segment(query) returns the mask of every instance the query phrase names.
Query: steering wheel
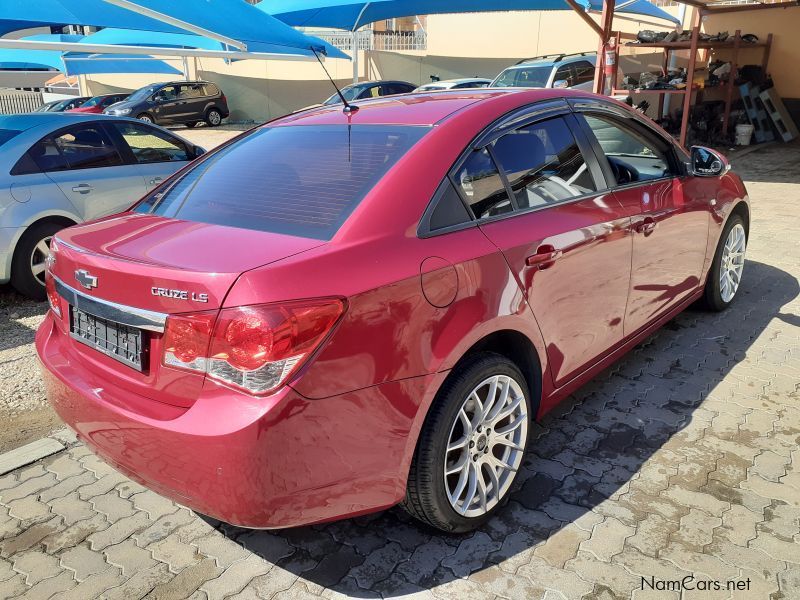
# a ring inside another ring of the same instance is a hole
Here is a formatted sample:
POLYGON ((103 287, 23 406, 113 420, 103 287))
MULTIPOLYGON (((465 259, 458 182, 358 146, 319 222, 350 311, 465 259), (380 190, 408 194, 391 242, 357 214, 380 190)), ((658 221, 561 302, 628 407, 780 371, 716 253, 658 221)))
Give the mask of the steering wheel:
POLYGON ((639 172, 629 164, 614 157, 608 157, 609 163, 616 180, 619 185, 623 185, 634 182, 639 181, 639 172))

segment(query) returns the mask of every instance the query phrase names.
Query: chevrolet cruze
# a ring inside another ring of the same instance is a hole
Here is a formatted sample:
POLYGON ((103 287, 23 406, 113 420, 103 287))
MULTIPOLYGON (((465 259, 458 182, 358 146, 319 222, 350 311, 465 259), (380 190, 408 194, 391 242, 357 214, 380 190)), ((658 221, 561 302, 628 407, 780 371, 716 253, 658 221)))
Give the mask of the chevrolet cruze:
POLYGON ((350 112, 334 106, 297 113, 256 128, 190 164, 126 212, 57 233, 48 262, 47 288, 51 308, 36 338, 50 400, 60 415, 89 447, 128 476, 193 509, 240 526, 267 529, 315 523, 377 511, 401 503, 412 515, 441 530, 460 532, 477 527, 500 509, 512 491, 529 441, 532 422, 691 303, 701 300, 713 310, 723 310, 734 300, 742 277, 750 214, 745 188, 723 157, 701 147, 686 153, 647 118, 608 98, 562 90, 485 90, 410 95, 359 103, 350 112))

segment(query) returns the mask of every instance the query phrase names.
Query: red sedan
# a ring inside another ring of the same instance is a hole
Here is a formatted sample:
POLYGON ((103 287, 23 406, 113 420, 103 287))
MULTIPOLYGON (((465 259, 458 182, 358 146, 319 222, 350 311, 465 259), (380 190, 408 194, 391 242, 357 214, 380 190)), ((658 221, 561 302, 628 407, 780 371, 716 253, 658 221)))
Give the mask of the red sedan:
POLYGON ((401 96, 360 103, 352 113, 330 106, 291 115, 257 128, 193 162, 127 212, 57 233, 53 243, 47 282, 51 309, 35 339, 50 399, 56 410, 90 448, 130 477, 195 510, 243 527, 262 528, 296 526, 378 511, 400 503, 417 518, 448 532, 478 527, 502 506, 513 488, 534 421, 694 301, 702 300, 713 310, 724 310, 735 298, 742 275, 750 215, 746 190, 723 157, 700 147, 687 154, 647 118, 608 98, 563 90, 486 90, 401 96))
POLYGON ((74 112, 96 114, 102 114, 104 110, 112 105, 125 100, 129 94, 111 94, 109 95, 104 95, 94 96, 78 107, 71 109, 65 112, 74 112))

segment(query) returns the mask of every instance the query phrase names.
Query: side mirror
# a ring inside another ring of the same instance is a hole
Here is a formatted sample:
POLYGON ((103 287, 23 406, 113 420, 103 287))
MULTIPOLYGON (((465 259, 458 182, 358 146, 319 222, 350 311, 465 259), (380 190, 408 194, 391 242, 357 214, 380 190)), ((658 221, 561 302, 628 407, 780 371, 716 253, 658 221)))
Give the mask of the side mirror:
POLYGON ((717 177, 722 175, 730 169, 730 165, 726 158, 715 151, 705 147, 699 146, 693 146, 691 149, 691 174, 698 177, 717 177))
POLYGON ((566 80, 557 80, 553 82, 553 88, 568 88, 570 83, 566 80))
POLYGON ((201 156, 205 154, 206 150, 202 147, 195 145, 193 148, 194 157, 196 158, 201 156))

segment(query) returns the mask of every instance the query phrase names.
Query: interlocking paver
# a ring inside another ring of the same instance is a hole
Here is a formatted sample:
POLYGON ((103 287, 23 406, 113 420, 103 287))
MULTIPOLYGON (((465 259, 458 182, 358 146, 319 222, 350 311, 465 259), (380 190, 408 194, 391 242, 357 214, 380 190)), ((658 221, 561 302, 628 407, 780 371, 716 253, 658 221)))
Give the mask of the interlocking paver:
POLYGON ((228 595, 232 595, 240 591, 255 578, 267 573, 273 566, 254 554, 245 559, 235 562, 218 577, 204 583, 200 588, 211 598, 223 598, 228 595))
POLYGON ((61 566, 74 572, 75 579, 79 581, 83 581, 93 575, 104 572, 109 569, 109 565, 105 560, 103 554, 89 549, 86 545, 81 545, 68 549, 60 554, 60 560, 61 566))
POLYGON ((29 551, 31 552, 19 553, 15 556, 13 563, 13 569, 24 576, 26 585, 32 586, 45 579, 56 576, 61 573, 63 569, 59 565, 59 561, 56 557, 37 551, 29 551))
POLYGON ((102 551, 106 559, 110 564, 120 568, 124 576, 128 577, 137 572, 149 569, 157 564, 157 561, 153 559, 150 552, 137 546, 133 539, 128 539, 120 543, 109 547, 102 551))
MULTIPOLYGON (((677 593, 642 589, 642 576, 676 580, 686 574, 723 581, 751 579, 750 590, 733 594, 685 591, 682 599, 800 598, 800 449, 800 332, 796 315, 800 314, 800 245, 785 243, 800 225, 794 199, 800 197, 799 183, 764 183, 761 174, 749 186, 761 209, 754 212, 746 275, 736 303, 723 315, 688 310, 658 331, 613 368, 593 380, 531 430, 534 438, 520 473, 520 488, 501 512, 476 533, 462 536, 439 535, 395 510, 334 523, 278 532, 248 531, 204 519, 127 479, 72 438, 66 451, 0 477, 0 598, 11 597, 208 599, 236 595, 246 599, 380 597, 498 600, 616 599, 661 600, 678 597, 677 593)), ((800 144, 761 149, 747 158, 744 176, 762 168, 800 182, 800 144)))

